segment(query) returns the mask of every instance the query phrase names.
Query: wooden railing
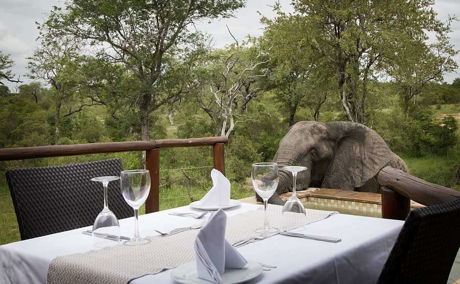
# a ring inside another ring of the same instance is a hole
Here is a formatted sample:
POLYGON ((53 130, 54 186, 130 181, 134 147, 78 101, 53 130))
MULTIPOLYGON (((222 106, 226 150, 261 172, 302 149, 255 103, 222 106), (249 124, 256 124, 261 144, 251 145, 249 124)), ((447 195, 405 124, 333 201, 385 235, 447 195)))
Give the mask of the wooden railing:
POLYGON ((228 142, 228 137, 206 137, 204 138, 176 139, 170 139, 147 141, 113 142, 107 143, 97 143, 66 145, 57 145, 30 147, 6 148, 0 149, 0 161, 29 159, 50 157, 80 155, 88 154, 121 152, 134 151, 145 151, 146 162, 145 164, 150 173, 151 179, 151 191, 145 203, 146 213, 154 212, 159 210, 160 167, 160 149, 165 148, 182 147, 209 146, 213 146, 213 167, 224 173, 225 169, 224 158, 224 144, 228 142))
MULTIPOLYGON (((159 210, 160 164, 160 148, 207 146, 213 146, 213 167, 223 172, 225 168, 224 159, 224 146, 228 141, 228 137, 207 137, 205 138, 177 139, 169 139, 149 141, 139 141, 83 144, 9 148, 0 149, 0 161, 78 155, 102 153, 110 153, 132 151, 145 151, 146 167, 150 172, 152 184, 150 194, 146 201, 146 213, 154 212, 159 210)), ((382 188, 382 218, 405 219, 410 209, 410 199, 425 205, 431 205, 460 198, 460 192, 451 189, 446 187, 430 183, 397 169, 386 167, 379 172, 377 179, 382 188)))
POLYGON ((445 202, 446 202, 460 198, 460 192, 440 185, 430 183, 397 169, 390 167, 384 167, 379 173, 377 177, 378 182, 381 186, 382 190, 382 217, 387 218, 404 220, 408 214, 410 209, 410 199, 427 206, 445 202))

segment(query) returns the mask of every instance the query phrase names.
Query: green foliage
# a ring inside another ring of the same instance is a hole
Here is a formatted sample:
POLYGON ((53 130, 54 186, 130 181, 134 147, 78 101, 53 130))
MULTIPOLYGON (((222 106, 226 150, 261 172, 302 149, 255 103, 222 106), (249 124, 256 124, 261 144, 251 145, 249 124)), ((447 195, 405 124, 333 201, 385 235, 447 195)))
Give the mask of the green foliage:
POLYGON ((29 100, 18 95, 15 95, 4 98, 0 98, 0 105, 3 105, 0 109, 0 147, 9 147, 30 146, 45 145, 49 144, 49 126, 47 122, 47 114, 45 110, 41 108, 38 104, 34 103, 29 100))
POLYGON ((441 121, 435 120, 430 111, 424 111, 418 110, 413 116, 412 120, 406 121, 403 128, 402 136, 405 142, 406 140, 405 146, 408 152, 416 156, 432 153, 439 154, 446 154, 449 149, 454 146, 457 142, 456 132, 457 128, 457 121, 451 116, 447 116, 441 121))
POLYGON ((10 91, 8 87, 3 85, 0 85, 0 97, 5 97, 9 95, 10 93, 10 91))
MULTIPOLYGON (((269 55, 281 57, 275 67, 286 74, 304 73, 307 77, 319 67, 321 77, 312 80, 320 86, 331 86, 348 120, 366 123, 371 111, 379 107, 369 102, 370 90, 370 82, 378 78, 393 79, 398 83, 404 106, 430 81, 439 81, 444 73, 452 71, 456 65, 452 58, 457 53, 449 42, 450 22, 444 23, 436 19, 436 14, 430 6, 433 2, 424 0, 408 1, 397 0, 385 1, 292 0, 295 13, 285 14, 279 10, 280 5, 274 5, 278 16, 273 20, 265 20, 267 27, 265 36, 268 43, 269 55), (427 40, 429 32, 436 33, 436 39, 430 45, 427 40), (296 63, 300 63, 301 70, 297 70, 296 63), (331 80, 336 83, 328 84, 326 80, 331 80)), ((298 101, 299 95, 294 96, 295 91, 291 90, 284 97, 290 106, 298 101)))
POLYGON ((420 157, 415 157, 402 153, 399 154, 404 160, 408 166, 411 174, 415 176, 420 177, 432 183, 439 184, 448 187, 460 190, 460 179, 454 175, 459 168, 460 154, 460 147, 456 146, 445 155, 438 155, 430 154, 420 157))
POLYGON ((236 134, 232 139, 232 144, 227 147, 226 152, 225 160, 227 167, 226 173, 228 177, 235 181, 240 182, 247 178, 250 174, 251 168, 251 164, 255 161, 261 161, 261 155, 257 151, 252 143, 242 137, 238 137, 236 134))
POLYGON ((136 88, 130 92, 123 92, 123 100, 118 107, 124 107, 138 117, 138 133, 142 140, 148 140, 150 133, 151 114, 162 106, 176 102, 183 96, 194 82, 191 78, 193 73, 194 62, 199 58, 203 48, 203 36, 198 32, 193 32, 192 25, 199 20, 230 16, 232 12, 244 5, 243 0, 206 1, 208 0, 189 1, 185 0, 152 2, 135 0, 119 1, 104 0, 96 2, 92 0, 67 1, 64 9, 54 7, 48 19, 43 26, 59 38, 68 37, 77 41, 83 46, 89 46, 98 53, 98 57, 111 63, 123 66, 125 71, 130 74, 136 88))
POLYGON ((319 120, 320 110, 333 90, 334 82, 327 64, 325 64, 324 59, 316 54, 314 49, 303 39, 299 40, 299 34, 306 30, 306 22, 303 18, 290 16, 278 11, 277 17, 272 20, 264 17, 262 21, 266 26, 263 37, 259 39, 260 46, 263 51, 267 61, 267 75, 263 79, 266 90, 273 90, 277 100, 281 103, 286 120, 289 125, 293 125, 296 121, 295 115, 303 107, 309 108, 309 120, 319 120))
MULTIPOLYGON (((16 83, 20 82, 19 80, 15 80, 14 77, 15 76, 12 72, 11 70, 13 63, 13 62, 8 54, 4 54, 1 50, 0 52, 0 86, 4 85, 3 81, 16 82, 16 83)), ((3 92, 5 91, 3 88, 3 92)))

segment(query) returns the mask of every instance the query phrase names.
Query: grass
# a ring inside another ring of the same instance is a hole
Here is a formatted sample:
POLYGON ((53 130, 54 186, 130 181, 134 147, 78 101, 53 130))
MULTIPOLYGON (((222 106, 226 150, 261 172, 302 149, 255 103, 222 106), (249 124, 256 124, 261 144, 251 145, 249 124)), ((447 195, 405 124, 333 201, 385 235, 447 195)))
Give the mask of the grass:
POLYGON ((432 110, 433 110, 435 115, 450 115, 460 113, 460 104, 444 104, 442 105, 435 105, 431 106, 432 110))
POLYGON ((20 239, 18 227, 14 211, 13 206, 9 193, 5 192, 4 187, 0 191, 0 244, 3 244, 19 240, 20 239))
POLYGON ((460 190, 460 185, 455 183, 454 171, 459 165, 460 161, 455 158, 455 156, 427 156, 414 158, 402 155, 401 156, 408 166, 411 174, 421 178, 432 183, 443 185, 455 189, 460 190))

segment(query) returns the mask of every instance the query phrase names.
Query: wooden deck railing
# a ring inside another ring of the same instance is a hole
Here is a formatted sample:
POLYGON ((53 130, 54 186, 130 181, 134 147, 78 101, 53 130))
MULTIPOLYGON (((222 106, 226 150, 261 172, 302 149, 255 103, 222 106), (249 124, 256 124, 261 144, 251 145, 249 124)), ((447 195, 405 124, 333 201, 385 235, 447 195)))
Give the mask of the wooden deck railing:
MULTIPOLYGON (((207 146, 213 146, 213 167, 223 172, 225 168, 224 161, 224 144, 228 142, 228 137, 206 137, 204 138, 178 139, 169 139, 149 141, 139 141, 83 144, 69 145, 59 145, 0 149, 0 161, 76 155, 133 151, 145 151, 146 167, 150 172, 152 184, 150 194, 146 201, 146 213, 154 212, 159 210, 160 164, 160 148, 207 146)), ((405 219, 410 209, 410 199, 425 205, 430 205, 460 198, 460 192, 446 187, 430 183, 392 167, 385 167, 379 172, 377 179, 382 188, 382 218, 405 219)))
POLYGON ((228 142, 228 137, 206 137, 204 138, 176 139, 170 139, 147 141, 113 142, 107 143, 97 143, 66 145, 57 145, 30 147, 6 148, 0 149, 0 161, 52 157, 104 153, 108 153, 134 151, 145 151, 146 163, 146 168, 149 170, 151 178, 151 191, 145 203, 145 208, 147 213, 154 212, 159 210, 160 165, 160 148, 206 146, 213 146, 213 167, 224 173, 225 168, 224 159, 224 144, 228 142))
POLYGON ((430 183, 397 169, 390 167, 385 167, 378 174, 377 179, 382 188, 382 217, 387 218, 404 220, 408 214, 410 209, 410 199, 427 206, 445 202, 460 198, 460 192, 440 185, 430 183))

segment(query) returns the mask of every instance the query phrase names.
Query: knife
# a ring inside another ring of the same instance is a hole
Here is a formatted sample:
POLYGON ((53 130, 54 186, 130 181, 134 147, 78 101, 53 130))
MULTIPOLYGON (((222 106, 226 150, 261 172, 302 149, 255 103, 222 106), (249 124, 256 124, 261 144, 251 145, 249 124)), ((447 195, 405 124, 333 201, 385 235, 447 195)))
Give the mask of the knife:
POLYGON ((281 232, 280 235, 292 237, 295 237, 309 239, 321 241, 336 243, 341 242, 341 240, 340 238, 324 236, 314 235, 306 234, 291 232, 281 232))
MULTIPOLYGON (((126 241, 132 240, 128 237, 124 236, 119 236, 119 237, 115 235, 100 233, 94 233, 94 236, 105 239, 114 241, 123 240, 128 240, 126 241)), ((81 232, 86 235, 92 236, 93 234, 90 230, 86 230, 86 231, 81 232)))

